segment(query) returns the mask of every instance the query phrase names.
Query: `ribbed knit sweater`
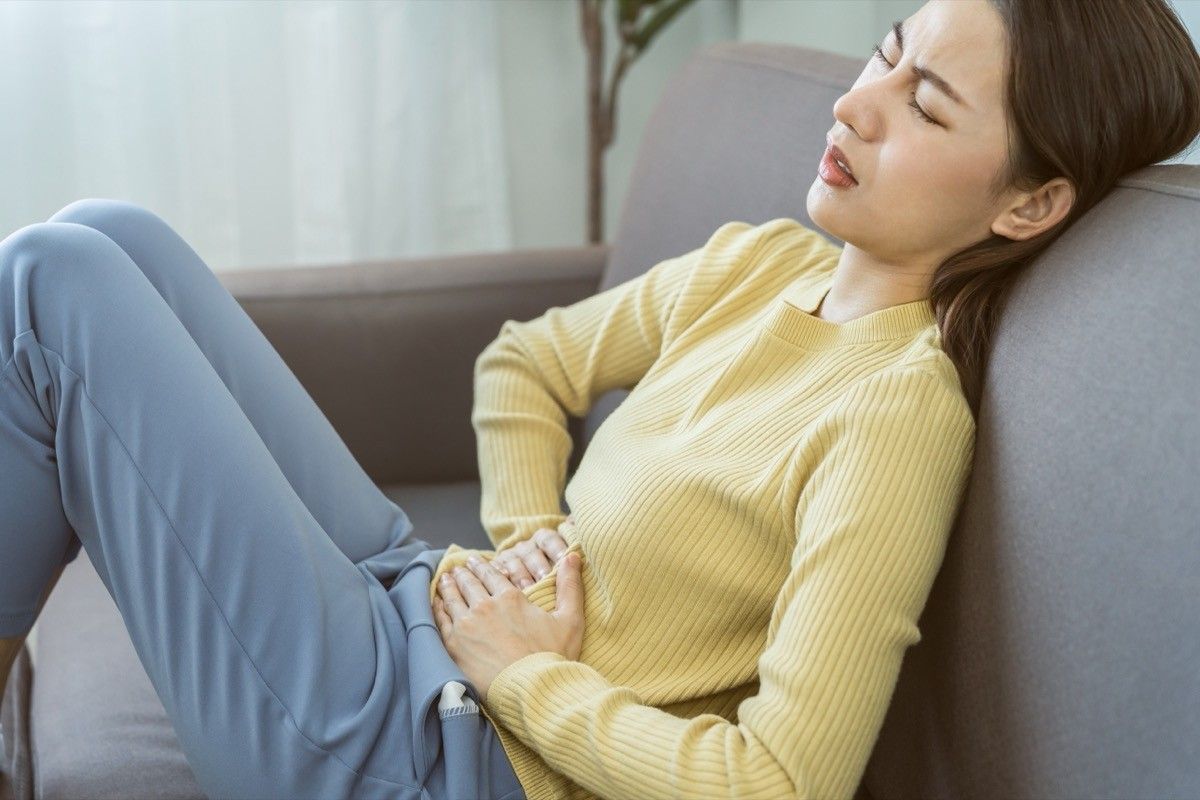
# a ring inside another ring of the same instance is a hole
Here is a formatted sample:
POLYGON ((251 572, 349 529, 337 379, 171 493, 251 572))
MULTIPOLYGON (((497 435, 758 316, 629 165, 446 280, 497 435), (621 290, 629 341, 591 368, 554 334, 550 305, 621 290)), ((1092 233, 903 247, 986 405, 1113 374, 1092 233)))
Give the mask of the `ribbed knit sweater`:
MULTIPOLYGON (((778 218, 758 225, 729 221, 696 250, 660 262, 638 277, 527 322, 509 320, 476 360, 474 411, 482 489, 481 521, 497 550, 450 547, 431 582, 475 552, 488 558, 544 527, 556 527, 573 550, 581 552, 586 626, 579 660, 541 651, 507 666, 491 684, 482 709, 495 726, 529 799, 852 798, 890 703, 905 650, 922 638, 917 623, 943 555, 971 468, 976 427, 953 364, 943 349, 928 299, 897 304, 838 325, 813 314, 830 287, 841 248, 792 218, 778 218), (574 525, 560 507, 571 446, 566 416, 584 416, 596 397, 616 387, 632 391, 595 433, 564 493, 574 525)), ((523 591, 543 610, 554 610, 556 569, 523 591)))

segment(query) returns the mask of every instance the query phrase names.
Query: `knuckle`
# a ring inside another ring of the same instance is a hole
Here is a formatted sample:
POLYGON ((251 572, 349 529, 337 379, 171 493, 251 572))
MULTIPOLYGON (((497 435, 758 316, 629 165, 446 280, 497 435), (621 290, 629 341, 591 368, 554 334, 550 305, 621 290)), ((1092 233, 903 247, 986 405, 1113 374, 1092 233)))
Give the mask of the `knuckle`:
POLYGON ((502 621, 505 615, 503 610, 506 605, 502 596, 498 594, 489 597, 479 610, 475 620, 481 633, 494 632, 496 625, 502 621))

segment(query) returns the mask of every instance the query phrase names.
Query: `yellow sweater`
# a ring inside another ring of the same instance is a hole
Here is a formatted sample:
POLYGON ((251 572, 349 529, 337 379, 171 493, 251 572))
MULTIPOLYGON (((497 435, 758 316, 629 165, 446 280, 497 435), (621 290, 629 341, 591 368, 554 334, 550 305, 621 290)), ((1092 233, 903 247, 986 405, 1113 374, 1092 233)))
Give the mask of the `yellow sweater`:
MULTIPOLYGON (((917 623, 940 563, 971 467, 976 426, 926 300, 898 304, 839 325, 811 315, 830 286, 841 249, 794 219, 778 218, 756 226, 741 221, 722 224, 702 247, 658 263, 639 277, 527 322, 507 321, 476 362, 474 412, 482 485, 481 520, 498 552, 543 527, 557 527, 572 549, 582 552, 586 629, 578 662, 548 651, 530 655, 505 668, 491 686, 482 709, 497 730, 529 799, 850 798, 857 788, 890 701, 905 650, 921 638, 917 623), (616 387, 634 389, 595 434, 564 494, 575 523, 566 522, 559 503, 571 446, 566 415, 583 416, 597 396, 616 387)), ((524 592, 547 612, 555 608, 555 570, 524 592)), ((480 551, 454 545, 439 564, 435 577, 480 551)))

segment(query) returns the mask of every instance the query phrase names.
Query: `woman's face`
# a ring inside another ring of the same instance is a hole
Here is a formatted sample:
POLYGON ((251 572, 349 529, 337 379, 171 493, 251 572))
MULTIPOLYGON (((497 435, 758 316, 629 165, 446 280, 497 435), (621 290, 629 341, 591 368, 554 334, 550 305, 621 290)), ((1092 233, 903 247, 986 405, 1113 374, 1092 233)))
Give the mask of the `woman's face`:
POLYGON ((907 265, 935 264, 962 248, 987 237, 1004 200, 991 201, 987 191, 1006 154, 1006 124, 1001 99, 1006 55, 1001 17, 988 0, 931 0, 902 23, 902 41, 890 29, 854 84, 833 106, 835 121, 828 138, 844 151, 858 184, 847 188, 833 187, 816 175, 806 199, 809 216, 820 228, 888 263, 907 265), (944 79, 963 102, 957 104, 933 82, 915 75, 913 67, 927 69, 944 79), (913 102, 936 122, 928 121, 912 106, 913 102))

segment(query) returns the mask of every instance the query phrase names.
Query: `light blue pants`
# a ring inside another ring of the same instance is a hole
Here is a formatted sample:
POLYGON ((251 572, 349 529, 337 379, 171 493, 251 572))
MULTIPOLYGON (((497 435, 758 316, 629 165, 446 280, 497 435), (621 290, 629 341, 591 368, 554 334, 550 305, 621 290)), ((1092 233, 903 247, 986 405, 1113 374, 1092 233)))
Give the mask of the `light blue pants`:
MULTIPOLYGON (((474 706, 440 712, 437 701, 450 680, 464 684, 475 704, 479 695, 443 647, 428 601, 429 579, 443 551, 414 536, 409 517, 374 484, 276 351, 194 250, 162 218, 130 202, 88 199, 71 203, 45 223, 27 225, 0 243, 0 637, 23 635, 33 626, 37 604, 55 568, 85 550, 115 602, 201 788, 212 797, 424 798, 525 798, 494 730, 474 706)), ((88 669, 86 652, 75 667, 88 669)))

